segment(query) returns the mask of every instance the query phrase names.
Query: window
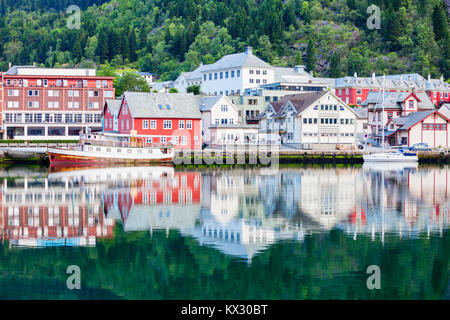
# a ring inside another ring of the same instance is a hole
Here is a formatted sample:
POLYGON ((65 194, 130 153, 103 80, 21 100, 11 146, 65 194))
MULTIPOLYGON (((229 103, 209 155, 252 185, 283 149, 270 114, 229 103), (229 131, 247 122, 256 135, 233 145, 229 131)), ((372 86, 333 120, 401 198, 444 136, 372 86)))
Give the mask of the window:
POLYGON ((225 78, 228 79, 229 73, 227 70, 225 73, 225 78))
POLYGON ((231 78, 234 78, 235 72, 233 69, 231 72, 231 78))
POLYGON ((184 120, 179 120, 179 129, 184 129, 185 125, 184 127, 184 120))
POLYGON ((157 125, 157 124, 156 120, 150 120, 150 129, 156 129, 157 125))
POLYGON ((250 83, 254 83, 254 79, 249 79, 249 81, 250 83))
POLYGON ((223 72, 220 72, 220 79, 223 79, 223 72))
POLYGON ((149 127, 149 121, 147 120, 143 120, 142 125, 142 129, 148 129, 149 127))
POLYGON ((68 80, 63 80, 63 86, 66 86, 64 87, 68 86, 68 80))
POLYGON ((409 108, 412 109, 414 108, 414 102, 415 101, 411 100, 409 102, 409 108))
POLYGON ((192 120, 187 120, 186 123, 186 129, 192 129, 192 120))
MULTIPOLYGON (((90 123, 94 122, 93 121, 93 115, 91 114, 85 114, 85 122, 90 123)), ((105 122, 106 128, 108 125, 108 121, 105 122)), ((112 126, 111 127, 112 129, 112 126)))
POLYGON ((309 119, 305 118, 303 120, 304 125, 305 124, 307 124, 307 120, 309 119))
POLYGON ((206 81, 207 77, 207 75, 205 73, 203 76, 203 80, 206 81))
POLYGON ((212 75, 213 74, 209 73, 209 80, 212 80, 212 75))
POLYGON ((237 70, 236 73, 236 77, 240 77, 240 70, 237 70))
POLYGON ((104 96, 108 98, 112 98, 113 96, 113 91, 104 91, 104 96))
POLYGON ((181 136, 181 145, 187 145, 187 136, 181 136))
POLYGON ((59 123, 63 122, 62 121, 62 114, 55 114, 54 117, 54 122, 59 123))
POLYGON ((163 128, 166 129, 172 129, 172 121, 170 120, 164 120, 163 124, 163 128))
POLYGON ((129 119, 127 119, 126 122, 126 129, 129 129, 129 119))
POLYGON ((262 72, 263 75, 267 75, 267 70, 263 70, 263 74, 262 72))
POLYGON ((101 80, 97 80, 96 82, 96 86, 97 88, 101 88, 101 80))
POLYGON ((48 108, 59 108, 59 101, 49 101, 48 104, 48 108))
POLYGON ((221 111, 223 112, 227 112, 228 110, 228 106, 226 105, 221 105, 221 111))
POLYGON ((249 74, 254 74, 254 70, 249 70, 249 74))
POLYGON ((214 73, 214 80, 217 80, 217 73, 214 73))

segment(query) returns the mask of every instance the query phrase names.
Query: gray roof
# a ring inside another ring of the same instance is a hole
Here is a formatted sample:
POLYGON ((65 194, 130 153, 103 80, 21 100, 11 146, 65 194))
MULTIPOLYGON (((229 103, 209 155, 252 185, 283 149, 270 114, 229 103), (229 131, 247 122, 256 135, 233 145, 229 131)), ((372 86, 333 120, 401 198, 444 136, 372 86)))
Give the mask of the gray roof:
POLYGON ((315 92, 311 92, 285 96, 283 99, 288 99, 295 109, 297 113, 301 113, 309 107, 317 100, 328 93, 328 91, 319 91, 315 92))
MULTIPOLYGON (((384 92, 384 107, 392 109, 401 109, 401 103, 413 92, 384 92)), ((369 92, 369 93, 366 99, 362 104, 362 106, 366 106, 370 105, 369 109, 379 109, 383 107, 383 92, 379 91, 375 92, 369 92)), ((418 109, 422 110, 427 109, 434 109, 434 106, 427 94, 422 92, 416 93, 415 94, 420 100, 418 103, 418 109)))
POLYGON ((269 68, 273 68, 269 64, 265 62, 253 54, 251 49, 246 49, 246 51, 242 53, 227 55, 223 57, 214 63, 209 65, 205 65, 201 72, 209 71, 218 69, 222 69, 242 67, 252 67, 269 68))
POLYGON ((303 83, 313 79, 313 77, 301 67, 297 68, 289 68, 275 67, 274 70, 274 82, 281 82, 283 83, 288 82, 303 83))
POLYGON ((446 103, 448 104, 443 104, 439 110, 439 113, 446 117, 446 118, 450 119, 450 103, 446 103))
MULTIPOLYGON (((426 79, 418 74, 401 74, 397 75, 389 75, 385 77, 385 88, 388 90, 411 90, 413 87, 417 90, 424 90, 450 91, 450 84, 446 83, 443 78, 439 79, 426 79)), ((372 77, 360 77, 356 76, 352 77, 345 77, 336 79, 335 84, 335 88, 346 88, 350 87, 363 88, 382 88, 383 84, 383 76, 377 76, 373 75, 372 77)))
POLYGON ((404 119, 400 121, 404 123, 399 129, 400 130, 406 130, 410 128, 417 123, 424 119, 430 115, 435 112, 434 110, 432 111, 424 111, 414 112, 405 117, 401 117, 406 119, 404 119))
POLYGON ((355 107, 355 108, 352 109, 356 112, 356 115, 357 113, 358 118, 367 119, 368 117, 368 108, 355 107))
POLYGON ((131 115, 135 118, 187 118, 198 119, 202 117, 198 106, 198 99, 191 93, 149 93, 127 92, 123 95, 129 107, 131 115), (170 108, 166 108, 168 104, 170 108))
POLYGON ((105 103, 106 104, 109 111, 113 114, 117 114, 119 111, 122 101, 123 100, 106 100, 105 103))
POLYGON ((174 86, 174 82, 172 81, 166 81, 162 82, 156 81, 158 82, 154 82, 151 84, 152 90, 156 90, 160 91, 162 89, 166 87, 171 88, 175 87, 174 86))
POLYGON ((205 97, 200 99, 200 111, 210 111, 222 97, 223 96, 211 96, 209 97, 205 97))

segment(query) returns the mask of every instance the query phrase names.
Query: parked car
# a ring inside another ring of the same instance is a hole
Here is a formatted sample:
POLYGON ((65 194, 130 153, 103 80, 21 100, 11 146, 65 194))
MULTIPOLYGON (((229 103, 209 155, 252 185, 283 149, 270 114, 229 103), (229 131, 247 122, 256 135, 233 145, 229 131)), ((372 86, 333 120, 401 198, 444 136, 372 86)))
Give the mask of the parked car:
POLYGON ((410 147, 409 150, 414 151, 432 151, 432 148, 427 145, 429 144, 423 143, 417 143, 410 147))

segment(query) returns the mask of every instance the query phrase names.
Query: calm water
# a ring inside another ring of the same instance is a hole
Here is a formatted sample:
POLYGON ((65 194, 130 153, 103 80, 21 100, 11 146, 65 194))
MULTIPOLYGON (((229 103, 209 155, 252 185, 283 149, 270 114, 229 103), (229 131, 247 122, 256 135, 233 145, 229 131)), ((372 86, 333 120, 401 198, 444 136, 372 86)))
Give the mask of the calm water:
POLYGON ((449 217, 450 167, 401 167, 366 167, 290 167, 277 170, 264 168, 247 169, 177 170, 171 167, 80 168, 63 171, 45 168, 15 167, 0 169, 1 198, 0 299, 334 299, 446 299, 450 298, 449 269, 450 243, 449 217), (66 268, 71 265, 79 265, 81 272, 81 290, 68 290, 66 268), (381 290, 368 290, 366 268, 377 264, 381 269, 381 290))

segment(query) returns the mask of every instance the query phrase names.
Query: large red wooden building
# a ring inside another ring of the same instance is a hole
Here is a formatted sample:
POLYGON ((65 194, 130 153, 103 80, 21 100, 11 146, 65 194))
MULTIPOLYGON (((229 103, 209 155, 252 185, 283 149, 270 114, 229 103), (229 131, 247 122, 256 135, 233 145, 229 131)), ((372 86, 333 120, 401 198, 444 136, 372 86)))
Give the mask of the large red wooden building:
POLYGON ((144 93, 126 92, 123 97, 121 103, 117 116, 117 128, 111 127, 110 123, 114 123, 114 115, 108 108, 108 104, 105 104, 104 111, 103 127, 105 131, 115 131, 124 134, 148 135, 147 143, 171 143, 175 144, 177 149, 201 149, 202 142, 201 123, 201 116, 198 99, 193 94, 179 93, 144 93))
MULTIPOLYGON (((417 93, 426 93, 434 106, 443 101, 450 101, 450 84, 446 83, 443 78, 439 79, 424 78, 417 74, 404 74, 398 75, 385 76, 385 92, 408 92, 413 90, 417 93)), ((346 77, 336 79, 335 88, 335 93, 345 102, 350 105, 360 105, 365 102, 370 92, 376 92, 381 90, 383 86, 383 77, 372 75, 372 77, 358 77, 356 73, 354 77, 346 77)))
POLYGON ((63 69, 41 68, 33 66, 14 66, 6 72, 1 74, 0 99, 0 119, 2 126, 2 134, 4 138, 12 138, 28 140, 78 138, 80 130, 101 130, 101 113, 106 99, 114 99, 115 91, 113 87, 113 77, 97 77, 95 69, 63 69))

